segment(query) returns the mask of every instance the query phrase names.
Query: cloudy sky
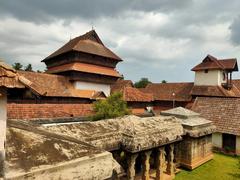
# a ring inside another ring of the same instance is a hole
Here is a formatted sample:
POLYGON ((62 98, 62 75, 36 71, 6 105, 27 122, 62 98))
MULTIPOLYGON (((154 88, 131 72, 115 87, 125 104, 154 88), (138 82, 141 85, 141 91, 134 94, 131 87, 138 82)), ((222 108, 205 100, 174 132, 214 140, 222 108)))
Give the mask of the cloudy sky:
MULTIPOLYGON (((198 63, 208 54, 221 58, 235 57, 240 59, 240 0, 234 0, 229 1, 223 0, 108 0, 0 0, 0 57, 8 63, 20 62, 25 65, 31 63, 35 69, 45 69, 45 65, 40 61, 74 37, 78 36, 94 28, 107 47, 111 49, 125 61, 117 66, 118 70, 128 79, 135 81, 143 77, 147 77, 154 82, 159 82, 164 79, 170 82, 183 81, 193 81, 194 77, 194 73, 189 70, 198 63)), ((240 74, 236 73, 235 77, 240 78, 240 74)))

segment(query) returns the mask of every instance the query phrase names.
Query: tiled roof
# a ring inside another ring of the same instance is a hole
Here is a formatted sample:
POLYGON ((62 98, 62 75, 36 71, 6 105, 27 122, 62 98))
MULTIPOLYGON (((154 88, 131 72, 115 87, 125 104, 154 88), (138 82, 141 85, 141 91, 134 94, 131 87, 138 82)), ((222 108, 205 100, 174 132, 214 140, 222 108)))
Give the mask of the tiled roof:
POLYGON ((24 88, 25 86, 20 82, 19 81, 16 71, 11 67, 5 63, 1 61, 0 62, 0 87, 13 88, 24 88))
POLYGON ((150 83, 152 84, 148 84, 146 88, 142 88, 141 91, 143 92, 152 93, 154 97, 154 100, 169 101, 174 101, 172 100, 179 101, 191 101, 191 97, 190 93, 193 86, 193 83, 150 83), (174 96, 173 97, 173 92, 176 95, 174 96))
POLYGON ((18 73, 21 77, 20 79, 23 81, 26 86, 33 90, 40 95, 44 96, 55 97, 71 97, 84 98, 88 98, 92 99, 94 96, 96 99, 96 94, 97 92, 93 90, 79 90, 74 88, 72 84, 67 77, 66 77, 59 75, 54 75, 45 73, 41 73, 22 71, 18 71, 18 73))
POLYGON ((123 77, 113 68, 106 67, 90 64, 82 63, 76 62, 78 63, 71 63, 63 65, 50 68, 49 68, 47 72, 50 73, 62 72, 69 71, 75 71, 91 73, 96 74, 111 76, 118 77, 123 77))
POLYGON ((60 118, 81 117, 89 116, 93 114, 94 113, 93 109, 92 104, 22 104, 8 103, 7 106, 7 115, 8 119, 20 119, 33 120, 46 119, 53 118, 51 119, 60 118))
POLYGON ((227 59, 218 59, 210 55, 207 55, 207 56, 201 63, 197 65, 193 68, 192 67, 192 71, 206 70, 213 69, 218 69, 227 70, 238 71, 238 69, 237 60, 235 58, 227 59))
POLYGON ((118 91, 120 91, 124 89, 126 87, 133 87, 133 84, 131 80, 124 80, 120 79, 118 80, 113 84, 111 86, 111 93, 118 91))
POLYGON ((42 61, 47 61, 47 60, 57 56, 71 51, 76 51, 91 54, 109 58, 119 61, 122 61, 120 57, 119 57, 115 54, 109 49, 105 46, 104 45, 100 39, 97 34, 94 30, 92 30, 81 36, 75 38, 71 40, 59 49, 49 56, 42 61))
POLYGON ((227 90, 221 86, 193 86, 191 93, 191 95, 200 96, 207 96, 224 97, 240 97, 240 91, 233 83, 233 87, 229 90, 227 90))
POLYGON ((240 135, 240 98, 225 98, 205 97, 198 97, 195 101, 194 106, 193 104, 192 110, 199 113, 205 118, 213 122, 217 127, 217 131, 223 133, 227 133, 231 134, 240 135))
POLYGON ((153 101, 153 95, 150 93, 145 93, 140 91, 139 89, 131 87, 125 87, 123 91, 123 97, 125 101, 130 102, 149 102, 153 101))

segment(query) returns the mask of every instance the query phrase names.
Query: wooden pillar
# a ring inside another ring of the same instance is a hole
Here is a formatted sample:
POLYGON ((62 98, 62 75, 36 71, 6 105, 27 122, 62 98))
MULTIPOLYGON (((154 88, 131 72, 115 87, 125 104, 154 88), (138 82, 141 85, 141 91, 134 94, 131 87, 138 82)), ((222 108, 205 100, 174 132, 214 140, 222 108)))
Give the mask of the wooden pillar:
POLYGON ((128 162, 127 174, 128 180, 134 180, 135 176, 135 165, 136 159, 138 155, 139 154, 130 154, 129 156, 128 154, 127 164, 128 162))
POLYGON ((142 168, 143 166, 142 175, 142 179, 145 180, 149 180, 150 178, 150 164, 149 160, 150 160, 151 151, 147 151, 143 153, 143 164, 142 168))
POLYGON ((5 149, 6 131, 7 113, 7 99, 6 90, 4 89, 0 89, 0 180, 2 176, 3 178, 4 176, 4 167, 5 153, 5 149))
POLYGON ((167 174, 168 174, 172 177, 176 176, 175 175, 174 168, 174 161, 173 163, 174 157, 174 144, 170 144, 169 147, 169 151, 167 161, 167 170, 166 168, 167 174))
POLYGON ((158 150, 157 159, 156 157, 157 163, 156 176, 156 180, 163 180, 164 176, 163 178, 164 174, 164 170, 165 156, 165 147, 160 147, 158 150))
POLYGON ((232 86, 232 72, 230 72, 230 83, 232 86))

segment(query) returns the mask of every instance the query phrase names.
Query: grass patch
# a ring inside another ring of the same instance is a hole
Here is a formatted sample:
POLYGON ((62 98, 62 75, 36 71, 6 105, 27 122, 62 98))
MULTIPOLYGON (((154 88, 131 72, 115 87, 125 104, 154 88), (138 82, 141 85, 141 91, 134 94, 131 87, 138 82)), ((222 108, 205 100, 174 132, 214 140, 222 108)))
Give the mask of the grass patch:
POLYGON ((192 171, 183 170, 179 173, 176 176, 175 180, 233 180, 240 179, 240 169, 238 159, 237 157, 229 156, 221 154, 215 153, 214 156, 213 160, 210 161, 197 168, 192 171))

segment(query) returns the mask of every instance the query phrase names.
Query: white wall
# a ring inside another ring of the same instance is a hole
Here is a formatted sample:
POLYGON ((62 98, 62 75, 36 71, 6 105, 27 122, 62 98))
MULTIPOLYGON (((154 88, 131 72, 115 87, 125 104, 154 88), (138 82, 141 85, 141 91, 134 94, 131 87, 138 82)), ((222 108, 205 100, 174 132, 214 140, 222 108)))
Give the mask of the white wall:
POLYGON ((214 147, 222 148, 222 133, 213 133, 212 136, 212 142, 214 147))
POLYGON ((227 81, 225 80, 224 82, 223 77, 223 71, 219 70, 208 70, 208 73, 206 73, 203 71, 196 71, 195 74, 195 79, 194 84, 197 85, 220 85, 225 82, 227 81))
POLYGON ((74 83, 74 87, 77 89, 86 90, 88 90, 103 91, 107 97, 108 96, 110 95, 110 85, 108 84, 101 84, 89 82, 75 81, 74 83))
POLYGON ((4 143, 6 138, 6 128, 7 114, 7 110, 6 105, 7 107, 7 101, 6 92, 5 90, 0 88, 0 180, 2 175, 3 177, 3 166, 5 155, 4 147, 4 143))

